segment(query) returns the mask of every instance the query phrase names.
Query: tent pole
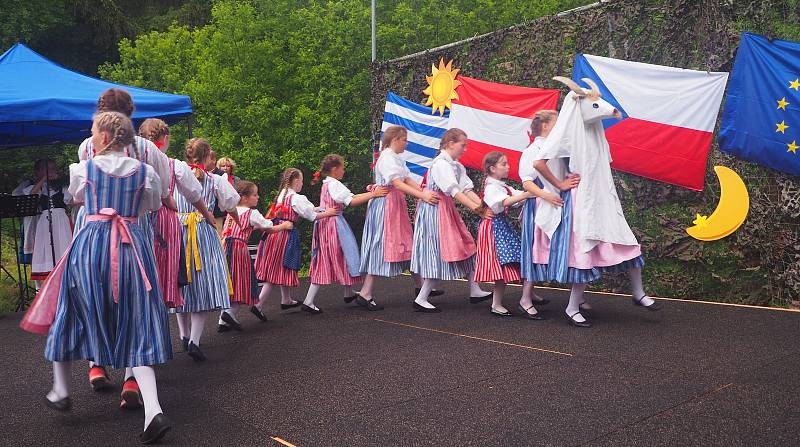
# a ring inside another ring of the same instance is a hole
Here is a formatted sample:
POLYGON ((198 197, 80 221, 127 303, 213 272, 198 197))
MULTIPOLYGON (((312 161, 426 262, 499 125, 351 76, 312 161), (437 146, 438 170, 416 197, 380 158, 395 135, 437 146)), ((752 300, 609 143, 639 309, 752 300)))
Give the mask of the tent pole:
POLYGON ((193 117, 191 114, 188 118, 187 122, 188 134, 188 138, 193 138, 193 125, 192 127, 193 121, 193 117))

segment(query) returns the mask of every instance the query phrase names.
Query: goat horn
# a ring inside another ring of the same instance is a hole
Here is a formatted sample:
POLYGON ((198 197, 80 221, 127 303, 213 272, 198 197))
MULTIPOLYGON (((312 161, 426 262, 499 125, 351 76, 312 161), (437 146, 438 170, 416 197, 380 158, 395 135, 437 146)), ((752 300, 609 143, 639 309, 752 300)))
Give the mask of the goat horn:
POLYGON ((570 88, 575 93, 580 96, 586 96, 587 92, 576 83, 572 79, 560 76, 556 76, 551 79, 561 82, 570 88))
POLYGON ((583 83, 584 82, 591 87, 591 91, 587 93, 589 96, 593 96, 597 98, 601 98, 601 93, 599 88, 598 86, 592 79, 588 78, 582 78, 583 83))

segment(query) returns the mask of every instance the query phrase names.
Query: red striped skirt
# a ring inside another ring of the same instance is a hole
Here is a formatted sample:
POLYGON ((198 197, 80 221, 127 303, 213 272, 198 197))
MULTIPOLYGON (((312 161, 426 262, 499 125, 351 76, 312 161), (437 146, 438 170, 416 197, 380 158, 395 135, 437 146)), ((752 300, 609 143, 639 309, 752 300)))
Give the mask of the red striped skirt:
POLYGON ((286 231, 275 232, 268 234, 266 238, 262 239, 259 244, 255 263, 256 277, 261 281, 276 285, 295 287, 299 286, 298 271, 285 268, 283 262, 288 238, 290 232, 286 231))
POLYGON ((502 281, 506 283, 517 283, 521 281, 520 271, 520 267, 518 263, 513 263, 501 265, 498 260, 496 243, 494 235, 493 222, 491 219, 483 219, 478 229, 477 251, 475 271, 475 281, 480 282, 489 282, 502 281))
POLYGON ((184 306, 184 300, 178 284, 182 233, 181 226, 175 211, 163 206, 156 212, 155 221, 155 236, 153 244, 159 286, 161 290, 166 306, 171 308, 184 306))
POLYGON ((337 283, 346 286, 361 283, 363 279, 359 276, 351 277, 349 273, 343 251, 340 245, 337 231, 335 218, 328 218, 317 221, 314 228, 314 240, 320 242, 316 249, 316 255, 312 257, 310 272, 311 283, 325 285, 337 283))

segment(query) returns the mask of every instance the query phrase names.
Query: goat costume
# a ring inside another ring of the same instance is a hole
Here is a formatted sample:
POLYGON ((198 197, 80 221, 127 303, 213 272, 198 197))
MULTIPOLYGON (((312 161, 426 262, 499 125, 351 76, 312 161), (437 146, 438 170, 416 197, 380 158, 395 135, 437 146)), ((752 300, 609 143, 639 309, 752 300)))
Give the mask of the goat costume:
POLYGON ((563 192, 548 182, 544 182, 545 189, 560 194, 565 203, 561 209, 543 201, 539 201, 535 218, 534 264, 547 265, 547 279, 565 283, 585 283, 597 280, 604 271, 622 271, 643 266, 644 262, 638 242, 625 219, 610 169, 611 157, 608 143, 605 137, 602 120, 613 116, 614 108, 599 97, 599 91, 591 80, 583 80, 594 88, 588 93, 566 78, 557 78, 574 89, 566 97, 555 126, 537 154, 537 160, 549 160, 548 165, 559 180, 564 180, 571 173, 580 174, 581 180, 577 187, 563 192))

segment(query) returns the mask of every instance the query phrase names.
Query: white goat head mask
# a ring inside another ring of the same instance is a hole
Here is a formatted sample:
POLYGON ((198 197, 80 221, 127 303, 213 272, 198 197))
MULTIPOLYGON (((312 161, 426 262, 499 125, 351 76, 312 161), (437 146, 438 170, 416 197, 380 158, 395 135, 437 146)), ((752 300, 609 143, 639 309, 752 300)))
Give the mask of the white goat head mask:
POLYGON ((574 93, 573 99, 577 101, 579 106, 584 123, 589 124, 596 123, 602 120, 612 118, 621 118, 621 114, 616 108, 606 101, 602 99, 600 90, 596 83, 591 79, 582 77, 582 81, 592 88, 588 91, 580 86, 573 80, 565 77, 557 76, 552 79, 567 85, 574 93))

